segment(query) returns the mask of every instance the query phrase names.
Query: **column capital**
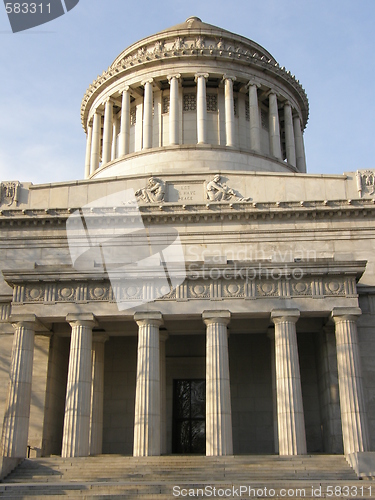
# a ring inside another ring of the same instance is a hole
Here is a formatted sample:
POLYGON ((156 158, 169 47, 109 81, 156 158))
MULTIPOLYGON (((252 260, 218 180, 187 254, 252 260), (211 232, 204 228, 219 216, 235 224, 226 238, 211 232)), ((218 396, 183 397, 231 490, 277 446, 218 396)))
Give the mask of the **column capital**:
POLYGON ((268 97, 271 95, 275 95, 277 97, 281 96, 280 95, 276 90, 272 89, 270 89, 266 94, 267 98, 268 97))
MULTIPOLYGON (((103 109, 99 109, 99 106, 101 106, 101 104, 94 110, 93 116, 94 115, 96 114, 102 116, 104 115, 104 111, 103 109)), ((104 102, 102 103, 103 105, 104 103, 104 102)))
POLYGON ((101 103, 105 105, 109 103, 114 104, 115 102, 112 96, 108 96, 110 97, 105 98, 103 102, 101 103))
POLYGON ((161 331, 159 337, 160 341, 166 341, 169 337, 169 336, 168 332, 165 331, 161 331))
POLYGON ((108 341, 109 339, 109 335, 104 333, 102 333, 96 332, 98 333, 94 333, 92 338, 92 342, 104 343, 108 341))
POLYGON ((206 81, 209 77, 209 73, 196 73, 195 76, 195 82, 197 82, 198 78, 202 77, 206 79, 206 81))
POLYGON ((144 87, 147 83, 151 84, 155 81, 154 80, 153 78, 148 78, 150 79, 143 80, 141 83, 142 86, 144 87))
POLYGON ((90 313, 85 313, 79 314, 71 313, 66 316, 66 320, 72 327, 75 326, 82 326, 93 327, 98 325, 98 323, 94 315, 90 313))
POLYGON ((159 312, 150 312, 144 311, 146 312, 136 312, 134 315, 134 319, 138 326, 149 325, 157 326, 161 326, 163 323, 163 317, 161 313, 159 312))
POLYGON ((174 78, 179 79, 181 78, 181 74, 180 73, 176 73, 176 74, 167 75, 168 82, 170 83, 170 80, 174 78))
POLYGON ((283 104, 284 108, 285 107, 287 106, 292 107, 292 105, 290 101, 288 100, 286 100, 283 104))
POLYGON ((353 307, 334 307, 331 313, 331 317, 335 323, 340 321, 349 320, 356 321, 358 318, 362 313, 361 309, 358 307, 359 308, 353 307))
POLYGON ((36 315, 32 314, 13 314, 9 316, 7 321, 12 324, 14 328, 20 327, 24 327, 31 330, 35 331, 44 332, 49 332, 50 330, 38 319, 36 315))
POLYGON ((262 87, 261 86, 261 84, 257 82, 253 81, 249 81, 246 85, 247 90, 248 89, 253 86, 254 86, 258 88, 262 87))
POLYGON ((287 321, 295 323, 297 322, 300 316, 300 311, 297 309, 277 309, 271 311, 271 319, 275 325, 276 324, 279 323, 283 321, 287 321))
POLYGON ((229 324, 231 318, 231 314, 230 311, 226 310, 206 310, 208 311, 203 311, 202 316, 203 322, 207 325, 209 325, 213 323, 221 323, 227 325, 229 324))
POLYGON ((232 75, 230 75, 224 74, 222 79, 223 81, 227 80, 231 80, 232 82, 236 81, 237 77, 236 77, 232 75))

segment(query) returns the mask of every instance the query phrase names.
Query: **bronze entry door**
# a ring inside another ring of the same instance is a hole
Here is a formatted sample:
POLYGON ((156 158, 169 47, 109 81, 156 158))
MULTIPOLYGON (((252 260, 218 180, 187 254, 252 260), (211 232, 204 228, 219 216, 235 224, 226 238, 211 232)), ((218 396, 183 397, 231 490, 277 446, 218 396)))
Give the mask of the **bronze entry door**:
POLYGON ((205 416, 206 410, 206 383, 204 379, 192 379, 188 380, 174 380, 173 415, 173 452, 178 454, 189 453, 205 454, 206 448, 205 416))

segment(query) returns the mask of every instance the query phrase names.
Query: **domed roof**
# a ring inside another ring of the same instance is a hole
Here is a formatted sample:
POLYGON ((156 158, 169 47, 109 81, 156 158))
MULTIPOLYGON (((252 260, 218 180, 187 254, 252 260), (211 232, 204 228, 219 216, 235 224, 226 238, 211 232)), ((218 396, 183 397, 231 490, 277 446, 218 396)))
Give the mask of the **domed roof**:
POLYGON ((234 45, 240 43, 246 45, 250 50, 255 51, 260 57, 264 57, 268 60, 276 61, 274 57, 266 50, 263 47, 252 40, 224 29, 204 22, 198 16, 190 16, 185 22, 178 24, 149 36, 138 41, 127 48, 116 58, 112 65, 112 67, 117 65, 122 58, 134 49, 151 42, 172 38, 178 36, 190 35, 195 32, 198 35, 212 35, 219 40, 222 38, 227 40, 231 40, 234 45))

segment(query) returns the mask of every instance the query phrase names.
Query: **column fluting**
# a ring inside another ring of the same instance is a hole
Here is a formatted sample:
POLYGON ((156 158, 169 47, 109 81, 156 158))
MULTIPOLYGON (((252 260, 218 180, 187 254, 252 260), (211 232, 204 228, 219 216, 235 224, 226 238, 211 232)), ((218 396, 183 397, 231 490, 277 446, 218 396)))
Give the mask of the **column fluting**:
POLYGON ((204 311, 202 317, 203 320, 206 325, 206 456, 212 456, 233 455, 233 450, 231 406, 229 362, 228 349, 228 332, 227 327, 231 316, 229 311, 204 311))
POLYGON ((115 160, 117 157, 117 143, 119 131, 119 121, 117 117, 114 117, 113 124, 112 144, 111 153, 111 161, 115 160))
POLYGON ((270 153, 275 157, 282 160, 281 148, 280 133, 280 129, 279 118, 277 97, 276 93, 271 91, 269 95, 269 123, 270 145, 270 153))
POLYGON ((85 178, 88 178, 90 175, 91 152, 92 146, 92 141, 93 129, 92 122, 88 124, 87 129, 87 139, 86 146, 85 167, 85 178))
POLYGON ((180 74, 172 75, 167 77, 170 84, 170 95, 169 118, 169 141, 171 145, 179 145, 179 92, 178 81, 181 76, 180 74))
POLYGON ((91 398, 92 372, 91 366, 92 356, 92 329, 96 322, 93 314, 69 314, 66 319, 72 327, 71 336, 69 362, 66 396, 64 424, 62 446, 62 457, 68 457, 89 456, 89 442, 91 398))
POLYGON ((111 159, 112 142, 113 128, 113 103, 111 99, 112 98, 108 98, 105 104, 104 120, 103 135, 103 144, 102 163, 104 164, 108 163, 111 159))
POLYGON ((94 334, 92 346, 92 372, 91 403, 90 428, 90 455, 98 455, 102 453, 103 431, 103 414, 104 392, 104 360, 105 342, 110 338, 106 335, 100 334, 94 334))
POLYGON ((288 310, 274 310, 271 314, 271 318, 275 326, 275 351, 276 373, 277 405, 278 427, 279 451, 279 455, 293 455, 306 454, 306 438, 301 383, 296 330, 296 323, 300 315, 300 310, 290 309, 288 310))
POLYGON ((233 83, 236 79, 236 77, 224 75, 223 79, 224 81, 225 105, 225 119, 226 141, 226 146, 231 147, 235 145, 234 120, 234 104, 233 87, 233 83))
POLYGON ((27 453, 29 423, 31 396, 33 362, 34 350, 34 343, 37 318, 33 315, 23 317, 11 316, 10 319, 14 329, 11 363, 10 369, 8 393, 5 408, 2 436, 1 450, 2 456, 16 458, 25 458, 27 453))
POLYGON ((119 144, 119 158, 129 153, 130 129, 130 86, 125 86, 122 93, 121 121, 120 129, 119 144))
POLYGON ((160 336, 160 398, 161 432, 161 454, 167 454, 167 412, 166 389, 166 341, 168 338, 168 334, 162 333, 160 336))
POLYGON ((152 119, 153 97, 153 92, 152 87, 153 79, 151 79, 141 83, 144 87, 144 98, 143 121, 143 149, 148 149, 152 147, 152 119))
POLYGON ((346 455, 356 452, 369 451, 369 437, 368 424, 363 389, 361 362, 358 340, 358 335, 356 321, 361 312, 360 308, 334 308, 332 312, 332 317, 335 323, 335 329, 337 356, 338 379, 339 385, 340 404, 344 451, 346 455))
POLYGON ((286 151, 286 155, 287 161, 291 166, 296 167, 296 153, 293 122, 291 105, 288 100, 284 105, 284 121, 285 135, 286 151))
POLYGON ((197 84, 197 139, 198 144, 207 144, 207 111, 206 88, 206 81, 209 75, 206 73, 199 73, 195 75, 195 80, 197 84))
POLYGON ((303 135, 301 125, 301 121, 299 116, 295 116, 293 121, 294 123, 294 135, 295 139, 296 157, 296 164, 297 168, 300 172, 305 173, 306 171, 306 163, 304 143, 303 135))
POLYGON ((134 318, 138 326, 137 372, 136 387, 133 456, 151 456, 160 455, 161 440, 160 425, 161 421, 160 412, 160 361, 159 328, 162 324, 162 316, 160 313, 148 312, 139 312, 134 314, 134 318))
POLYGON ((93 116, 93 121, 92 144, 91 152, 90 169, 90 174, 92 174, 99 168, 100 158, 100 153, 101 131, 101 118, 102 114, 97 109, 93 116))
POLYGON ((249 92, 249 103, 250 125, 250 145, 251 149, 257 152, 261 152, 260 139, 260 119, 258 97, 258 84, 251 82, 248 84, 249 92))

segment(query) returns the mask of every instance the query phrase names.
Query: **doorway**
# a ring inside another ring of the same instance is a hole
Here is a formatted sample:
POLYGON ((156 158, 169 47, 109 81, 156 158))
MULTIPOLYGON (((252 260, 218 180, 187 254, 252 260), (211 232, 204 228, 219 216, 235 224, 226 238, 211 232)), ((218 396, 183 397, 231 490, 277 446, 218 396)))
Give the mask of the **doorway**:
POLYGON ((192 453, 193 454, 205 454, 206 448, 206 435, 205 424, 206 402, 206 381, 203 379, 174 380, 173 389, 173 438, 172 449, 173 453, 182 454, 192 453))

